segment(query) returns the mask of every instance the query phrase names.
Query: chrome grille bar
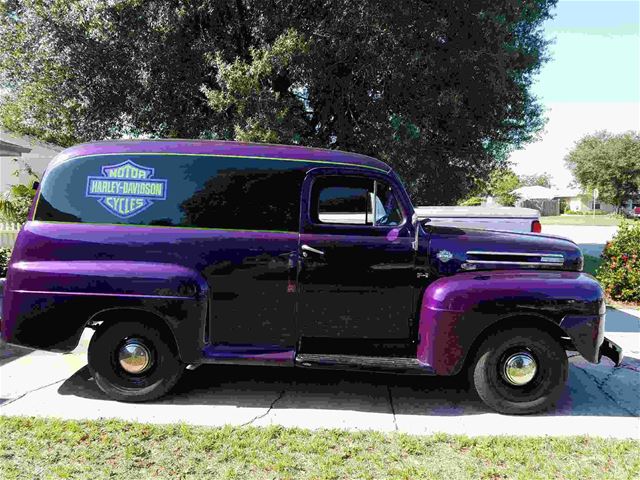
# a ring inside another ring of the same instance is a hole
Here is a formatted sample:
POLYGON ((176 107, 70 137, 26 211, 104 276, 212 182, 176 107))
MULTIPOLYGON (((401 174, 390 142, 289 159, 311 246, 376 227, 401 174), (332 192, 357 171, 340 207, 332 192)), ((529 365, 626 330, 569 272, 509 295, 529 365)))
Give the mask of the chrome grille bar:
POLYGON ((527 265, 561 266, 564 262, 564 257, 562 254, 545 253, 515 252, 477 251, 466 251, 467 256, 494 257, 496 258, 472 259, 467 259, 466 263, 473 264, 504 264, 527 265), (504 257, 518 257, 531 258, 531 261, 513 260, 505 260, 504 257), (540 259, 537 261, 533 261, 534 258, 540 259))

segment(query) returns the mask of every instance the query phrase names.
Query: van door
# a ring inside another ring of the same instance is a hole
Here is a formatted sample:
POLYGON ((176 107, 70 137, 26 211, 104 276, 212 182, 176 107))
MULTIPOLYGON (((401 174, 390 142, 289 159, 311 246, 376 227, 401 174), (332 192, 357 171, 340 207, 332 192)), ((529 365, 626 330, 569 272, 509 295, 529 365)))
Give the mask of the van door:
POLYGON ((322 340, 329 340, 333 350, 339 349, 340 339, 344 340, 345 353, 357 353, 353 349, 369 352, 369 348, 374 344, 411 342, 411 328, 415 312, 415 253, 412 246, 413 236, 409 210, 396 184, 384 174, 363 173, 361 169, 330 169, 320 168, 309 173, 304 181, 301 215, 299 294, 299 325, 302 345, 323 344, 322 340))

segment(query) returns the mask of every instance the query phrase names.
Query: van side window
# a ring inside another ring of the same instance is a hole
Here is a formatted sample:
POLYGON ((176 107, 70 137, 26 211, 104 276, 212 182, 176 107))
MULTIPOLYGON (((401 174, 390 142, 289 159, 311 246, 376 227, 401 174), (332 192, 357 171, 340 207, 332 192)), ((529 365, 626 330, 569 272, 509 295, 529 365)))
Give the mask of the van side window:
POLYGON ((402 210, 399 205, 391 187, 382 182, 368 178, 331 176, 324 176, 315 180, 312 190, 312 220, 316 223, 354 225, 396 226, 403 222, 402 210))
POLYGON ((369 204, 369 193, 373 190, 373 180, 345 177, 336 177, 321 177, 314 182, 314 193, 316 197, 313 203, 316 207, 314 210, 315 216, 314 220, 320 223, 362 225, 372 225, 373 218, 369 204))
POLYGON ((83 223, 139 225, 252 230, 267 230, 297 232, 299 228, 300 192, 308 165, 302 162, 266 159, 207 156, 122 154, 117 156, 95 156, 71 159, 54 168, 43 183, 34 216, 34 220, 83 223))
POLYGON ((299 215, 300 191, 304 173, 296 170, 249 170, 227 169, 220 172, 206 181, 203 186, 180 204, 180 208, 184 215, 183 223, 197 227, 210 228, 299 231, 299 215))

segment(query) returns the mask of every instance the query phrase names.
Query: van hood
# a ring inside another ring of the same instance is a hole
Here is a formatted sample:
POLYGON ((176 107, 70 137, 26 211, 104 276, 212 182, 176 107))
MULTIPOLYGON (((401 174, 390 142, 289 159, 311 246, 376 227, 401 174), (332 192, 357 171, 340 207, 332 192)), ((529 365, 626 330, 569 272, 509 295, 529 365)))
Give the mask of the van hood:
POLYGON ((449 275, 464 271, 474 271, 508 269, 581 271, 583 267, 583 257, 580 249, 575 243, 568 239, 551 235, 441 226, 428 225, 424 226, 428 236, 428 260, 430 268, 437 276, 449 275))

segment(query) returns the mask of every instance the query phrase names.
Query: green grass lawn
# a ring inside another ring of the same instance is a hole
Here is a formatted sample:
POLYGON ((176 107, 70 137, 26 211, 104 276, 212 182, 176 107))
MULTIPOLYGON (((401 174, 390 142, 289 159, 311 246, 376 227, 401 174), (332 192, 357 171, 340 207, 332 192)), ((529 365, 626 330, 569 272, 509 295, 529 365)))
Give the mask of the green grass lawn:
POLYGON ((591 215, 561 215, 559 216, 549 216, 541 217, 540 220, 543 226, 543 230, 545 224, 550 225, 576 225, 599 226, 618 226, 622 220, 622 217, 613 215, 596 215, 595 217, 591 215))
POLYGON ((0 417, 0 479, 43 478, 159 478, 272 479, 345 479, 501 478, 546 479, 640 478, 640 442, 582 437, 558 438, 539 437, 535 438, 495 437, 472 438, 446 435, 416 436, 370 432, 352 433, 335 430, 312 431, 274 427, 266 428, 244 427, 205 428, 180 425, 158 426, 111 421, 68 421, 7 417, 0 417))

